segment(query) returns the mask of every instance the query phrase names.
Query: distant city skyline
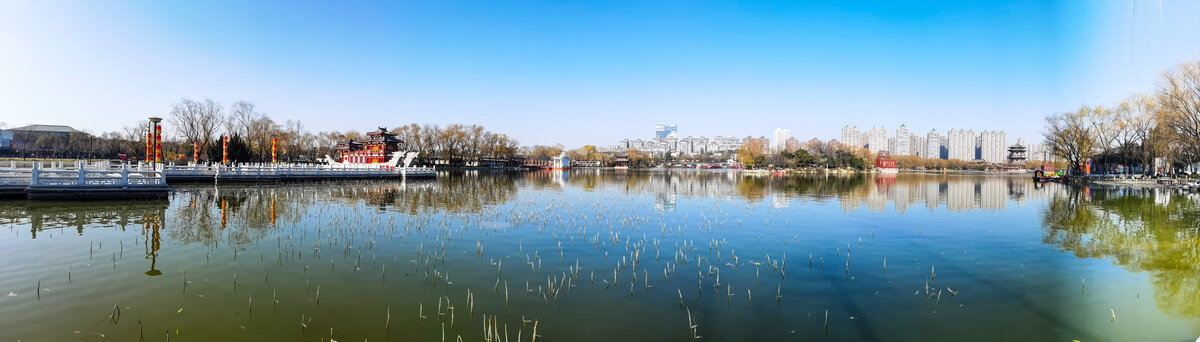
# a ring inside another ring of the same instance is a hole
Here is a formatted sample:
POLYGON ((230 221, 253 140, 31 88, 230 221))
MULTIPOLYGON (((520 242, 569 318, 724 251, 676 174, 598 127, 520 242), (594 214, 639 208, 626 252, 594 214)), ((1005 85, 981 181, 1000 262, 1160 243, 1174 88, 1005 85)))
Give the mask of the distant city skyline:
POLYGON ((1189 1, 1138 2, 1055 1, 1003 1, 719 3, 608 1, 509 4, 428 2, 372 4, 261 2, 103 2, 13 1, 0 4, 0 86, 0 121, 11 127, 33 124, 67 125, 92 132, 116 131, 152 116, 164 116, 180 98, 213 99, 226 106, 245 99, 277 121, 298 120, 313 131, 361 131, 404 124, 475 124, 510 135, 524 145, 597 145, 643 134, 645 127, 666 121, 679 124, 679 136, 771 136, 774 128, 784 127, 801 140, 835 138, 841 126, 983 127, 1030 139, 1038 138, 1045 115, 1091 105, 1114 103, 1135 92, 1151 92, 1161 70, 1200 57, 1200 10, 1189 1))

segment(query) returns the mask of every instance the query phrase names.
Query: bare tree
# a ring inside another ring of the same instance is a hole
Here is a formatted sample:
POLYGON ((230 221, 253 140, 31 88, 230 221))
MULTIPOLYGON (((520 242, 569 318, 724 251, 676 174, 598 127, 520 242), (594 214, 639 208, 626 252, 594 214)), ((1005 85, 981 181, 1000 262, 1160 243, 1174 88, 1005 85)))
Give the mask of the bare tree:
POLYGON ((1046 118, 1047 124, 1044 137, 1049 148, 1058 156, 1064 158, 1072 169, 1078 168, 1086 159, 1091 157, 1095 154, 1098 144, 1092 123, 1088 120, 1087 115, 1092 109, 1085 106, 1076 112, 1061 113, 1051 115, 1046 118))
POLYGON ((226 123, 226 131, 231 134, 239 134, 245 137, 250 135, 256 121, 264 116, 260 113, 255 112, 255 108, 254 104, 246 101, 237 101, 230 106, 229 113, 226 123))
POLYGON ((169 121, 186 142, 200 142, 201 151, 206 151, 213 142, 217 133, 226 120, 220 105, 209 98, 201 102, 184 98, 174 105, 169 116, 169 121))
POLYGON ((92 135, 85 132, 70 132, 67 137, 66 141, 67 149, 69 153, 86 158, 90 158, 91 150, 94 141, 92 135))

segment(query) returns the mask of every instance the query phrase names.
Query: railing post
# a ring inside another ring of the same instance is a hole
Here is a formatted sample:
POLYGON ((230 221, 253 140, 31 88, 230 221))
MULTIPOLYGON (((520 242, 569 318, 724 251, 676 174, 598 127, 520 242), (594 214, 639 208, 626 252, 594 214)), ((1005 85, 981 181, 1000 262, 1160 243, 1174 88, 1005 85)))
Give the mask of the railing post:
POLYGON ((34 161, 32 165, 32 172, 31 185, 37 185, 38 183, 40 170, 39 169, 39 162, 34 161))

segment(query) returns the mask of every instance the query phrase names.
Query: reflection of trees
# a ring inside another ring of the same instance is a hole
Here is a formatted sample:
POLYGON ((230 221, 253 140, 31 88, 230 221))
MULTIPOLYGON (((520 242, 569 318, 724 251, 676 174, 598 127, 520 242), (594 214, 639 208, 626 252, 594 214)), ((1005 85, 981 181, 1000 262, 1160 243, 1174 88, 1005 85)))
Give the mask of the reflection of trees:
POLYGON ((767 186, 769 179, 762 177, 741 177, 737 183, 736 189, 739 197, 743 198, 750 202, 756 202, 764 198, 767 193, 767 186))
POLYGON ((172 222, 167 235, 173 239, 187 243, 196 242, 212 244, 223 239, 232 244, 248 243, 268 235, 267 228, 271 228, 280 215, 286 216, 289 221, 296 221, 302 213, 295 210, 295 206, 277 206, 279 194, 276 189, 251 187, 235 188, 223 187, 215 190, 180 193, 176 195, 172 212, 168 217, 172 222))
MULTIPOLYGON (((367 204, 381 208, 411 214, 427 213, 435 211, 458 212, 469 212, 476 213, 482 211, 485 207, 504 203, 516 197, 516 179, 521 175, 506 172, 479 176, 476 172, 441 175, 435 180, 423 180, 407 181, 403 183, 379 184, 363 189, 360 195, 354 196, 363 198, 367 204)), ((545 182, 540 184, 548 186, 545 182)))
POLYGON ((166 201, 128 201, 106 202, 36 202, 17 201, 13 202, 0 202, 0 216, 8 223, 29 223, 33 239, 38 233, 47 229, 74 227, 78 234, 83 234, 84 228, 116 226, 124 229, 129 226, 142 224, 149 218, 162 217, 168 205, 166 201))
POLYGON ((801 195, 822 198, 834 197, 849 192, 857 190, 865 190, 864 186, 867 177, 861 174, 852 174, 827 177, 823 175, 819 176, 803 176, 774 178, 772 182, 773 191, 782 191, 790 195, 801 195))
POLYGON ((1195 202, 1177 197, 1165 203, 1156 203, 1153 193, 1143 190, 1104 191, 1084 188, 1053 198, 1042 215, 1045 243, 1059 246, 1081 258, 1097 258, 1108 259, 1132 272, 1149 272, 1158 308, 1169 315, 1193 318, 1200 318, 1200 235, 1200 211, 1195 202))
POLYGON ((162 275, 156 268, 157 257, 161 247, 161 233, 164 229, 163 218, 168 209, 168 201, 157 200, 153 201, 52 202, 0 202, 0 223, 9 224, 29 224, 32 239, 36 239, 39 233, 48 229, 75 228, 76 234, 83 235, 86 229, 113 228, 123 230, 140 228, 140 232, 145 240, 146 258, 149 262, 149 271, 144 273, 151 276, 162 275))
POLYGON ((186 189, 175 194, 168 218, 172 221, 166 235, 172 239, 186 243, 214 244, 223 241, 230 244, 244 244, 270 236, 272 227, 300 222, 308 218, 314 211, 333 202, 353 207, 364 205, 386 210, 415 214, 437 211, 460 212, 481 212, 485 206, 503 203, 516 197, 516 175, 492 175, 483 177, 460 173, 440 177, 436 180, 388 181, 349 181, 290 183, 267 186, 250 184, 186 189))

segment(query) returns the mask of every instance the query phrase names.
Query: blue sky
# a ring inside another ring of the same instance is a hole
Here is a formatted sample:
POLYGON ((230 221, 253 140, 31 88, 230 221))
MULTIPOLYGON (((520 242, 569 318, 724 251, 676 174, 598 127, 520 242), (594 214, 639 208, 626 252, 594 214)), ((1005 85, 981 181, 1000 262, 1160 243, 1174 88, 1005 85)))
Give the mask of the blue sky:
POLYGON ((799 138, 837 138, 843 125, 898 127, 902 123, 915 132, 961 128, 1008 131, 1010 140, 1039 137, 1045 114, 1076 109, 1079 105, 1113 103, 1132 93, 1152 91, 1160 70, 1200 56, 1200 9, 1190 1, 939 1, 933 2, 855 1, 797 2, 510 1, 312 2, 210 1, 85 2, 0 0, 0 120, 12 126, 34 123, 65 124, 94 131, 114 130, 152 115, 164 115, 179 98, 211 98, 225 104, 246 99, 276 120, 298 119, 312 130, 368 130, 379 125, 473 123, 514 136, 524 144, 609 145, 624 137, 651 137, 655 122, 678 122, 680 135, 770 135, 773 128, 788 128, 799 138))

